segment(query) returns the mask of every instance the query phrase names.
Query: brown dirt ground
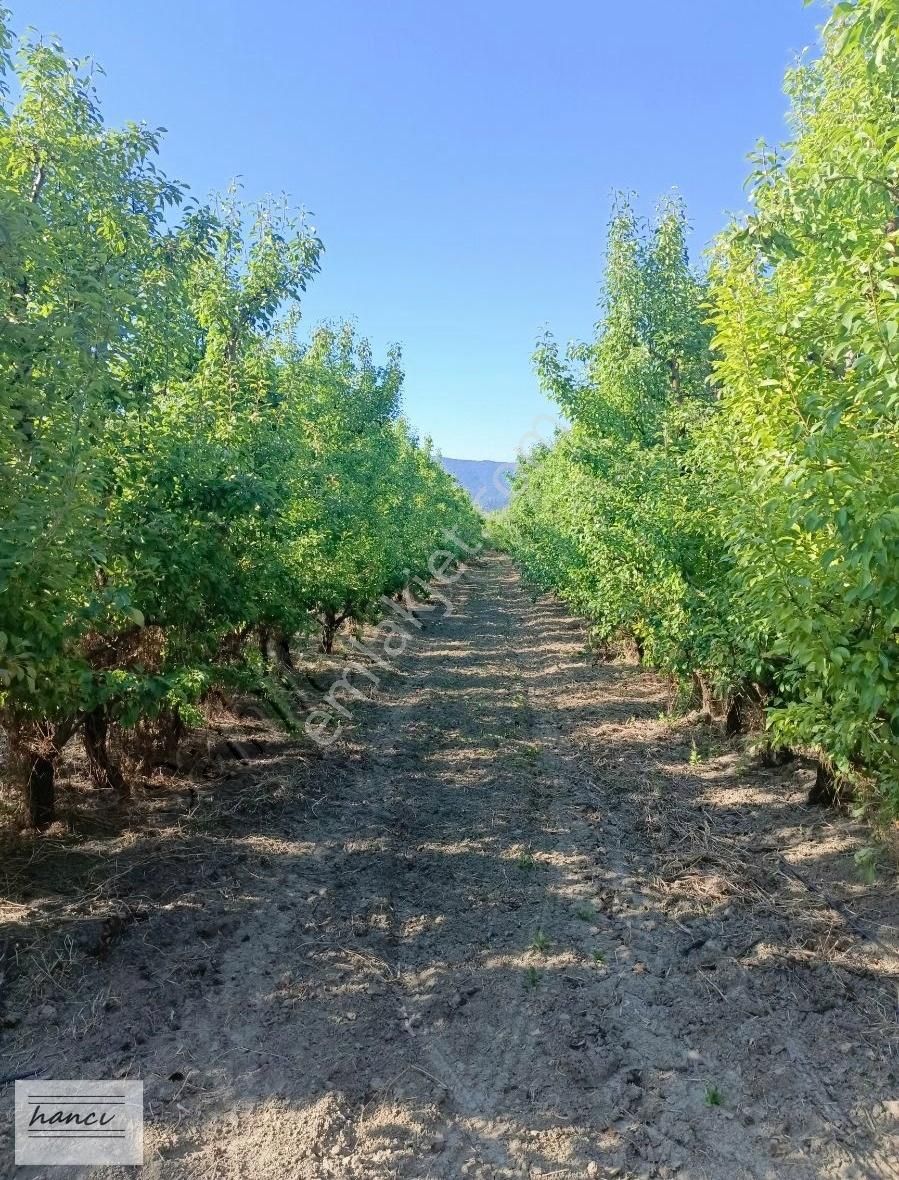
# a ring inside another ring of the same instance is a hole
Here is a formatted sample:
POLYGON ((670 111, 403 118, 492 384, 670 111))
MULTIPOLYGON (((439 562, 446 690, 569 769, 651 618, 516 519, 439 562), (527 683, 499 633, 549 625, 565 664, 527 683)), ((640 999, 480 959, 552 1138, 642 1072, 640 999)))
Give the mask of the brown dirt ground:
MULTIPOLYGON (((579 1177, 798 1178, 899 1177, 897 879, 888 865, 871 884, 861 880, 852 855, 867 839, 858 823, 806 804, 807 771, 755 769, 710 726, 665 716, 670 690, 656 675, 632 666, 590 661, 583 629, 554 599, 531 600, 507 560, 492 555, 468 571, 453 590, 455 613, 423 631, 374 700, 355 708, 356 726, 321 760, 278 742, 222 786, 195 785, 133 815, 122 827, 38 838, 10 852, 0 870, 0 970, 5 971, 0 1075, 144 1078, 147 1118, 145 1177, 169 1180, 579 1177)), ((0 1176, 12 1176, 11 1085, 0 1088, 0 1176)), ((134 1169, 42 1170, 49 1175, 134 1176, 134 1169)))

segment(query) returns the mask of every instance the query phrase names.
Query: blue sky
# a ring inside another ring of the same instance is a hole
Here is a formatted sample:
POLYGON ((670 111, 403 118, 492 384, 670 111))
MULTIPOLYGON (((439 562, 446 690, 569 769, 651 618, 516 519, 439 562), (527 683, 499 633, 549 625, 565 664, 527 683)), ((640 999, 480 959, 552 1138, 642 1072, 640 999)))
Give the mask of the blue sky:
POLYGON ((545 435, 551 408, 538 392, 529 357, 544 324, 563 340, 589 335, 595 314, 605 224, 614 188, 637 191, 647 211, 659 195, 676 186, 687 200, 697 252, 744 202, 745 157, 760 136, 776 141, 784 135, 782 75, 799 50, 815 44, 825 8, 795 0, 558 0, 553 4, 522 0, 328 0, 313 5, 294 0, 11 0, 14 27, 59 33, 71 55, 91 55, 106 69, 99 89, 109 122, 133 119, 167 127, 161 165, 201 197, 240 176, 248 198, 282 192, 309 210, 326 247, 323 269, 303 303, 306 322, 349 315, 380 350, 395 339, 404 346, 406 416, 449 456, 509 460, 534 427, 545 435))

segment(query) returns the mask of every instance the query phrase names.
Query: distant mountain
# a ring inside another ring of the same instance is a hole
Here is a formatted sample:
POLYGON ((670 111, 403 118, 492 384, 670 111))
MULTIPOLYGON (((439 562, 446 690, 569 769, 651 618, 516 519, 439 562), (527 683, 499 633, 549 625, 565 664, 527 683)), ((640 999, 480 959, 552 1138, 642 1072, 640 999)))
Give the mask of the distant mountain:
POLYGON ((502 508, 507 504, 510 494, 508 476, 515 472, 516 463, 485 460, 470 460, 441 457, 441 462, 445 470, 456 479, 469 494, 480 509, 486 512, 502 508))

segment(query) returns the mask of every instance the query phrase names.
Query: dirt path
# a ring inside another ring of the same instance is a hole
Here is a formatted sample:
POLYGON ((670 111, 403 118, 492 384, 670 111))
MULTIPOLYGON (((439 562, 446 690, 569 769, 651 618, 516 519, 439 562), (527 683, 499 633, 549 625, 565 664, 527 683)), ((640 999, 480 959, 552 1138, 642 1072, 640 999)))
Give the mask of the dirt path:
MULTIPOLYGON (((314 764, 282 807, 187 840, 176 863, 163 857, 128 887, 156 898, 93 957, 76 948, 55 992, 41 991, 42 1017, 11 1029, 8 1061, 52 1077, 143 1076, 148 1100, 147 1178, 233 1178, 682 1177, 899 1177, 895 893, 884 879, 865 886, 852 866, 860 835, 850 822, 807 807, 795 770, 745 770, 709 729, 665 720, 666 690, 656 677, 629 666, 593 665, 584 652, 583 628, 552 601, 531 602, 506 560, 492 557, 469 571, 454 590, 456 613, 423 633, 379 701, 359 707, 352 740, 314 764)), ((275 757, 264 769, 269 784, 291 776, 275 757)), ((12 1158, 9 1133, 0 1143, 3 1166, 12 1158)))

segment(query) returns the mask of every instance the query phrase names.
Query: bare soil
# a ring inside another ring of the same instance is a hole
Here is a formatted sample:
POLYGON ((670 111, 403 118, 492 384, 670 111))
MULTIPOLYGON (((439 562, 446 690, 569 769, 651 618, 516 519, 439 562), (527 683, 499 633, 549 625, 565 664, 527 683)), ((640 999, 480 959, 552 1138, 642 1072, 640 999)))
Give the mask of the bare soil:
MULTIPOLYGON (((507 560, 491 556, 469 570, 453 589, 454 613, 423 631, 372 701, 354 706, 354 728, 320 760, 289 743, 275 744, 213 791, 196 786, 117 830, 35 838, 1 866, 2 1076, 144 1078, 147 1120, 145 1177, 169 1180, 579 1177, 804 1178, 899 1177, 899 917, 894 864, 864 881, 853 858, 868 838, 859 823, 806 803, 809 772, 795 765, 760 770, 712 727, 668 716, 669 688, 658 676, 634 666, 591 661, 582 625, 552 599, 531 600, 507 560)), ((11 1084, 0 1089, 0 1175, 12 1176, 11 1084)), ((135 1169, 55 1170, 46 1175, 135 1175, 135 1169)))

